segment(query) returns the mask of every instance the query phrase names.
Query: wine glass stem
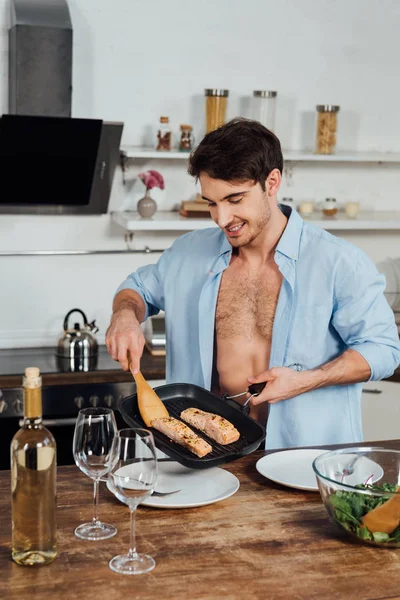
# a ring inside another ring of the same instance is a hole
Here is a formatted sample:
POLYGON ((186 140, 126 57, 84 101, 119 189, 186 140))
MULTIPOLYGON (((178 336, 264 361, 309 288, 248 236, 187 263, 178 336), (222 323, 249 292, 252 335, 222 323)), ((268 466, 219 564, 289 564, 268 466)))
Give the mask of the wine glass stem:
POLYGON ((94 499, 93 506, 93 524, 97 526, 100 522, 98 518, 98 507, 99 487, 99 478, 98 478, 94 480, 94 490, 93 501, 94 499))
POLYGON ((128 554, 129 558, 134 558, 137 556, 136 545, 136 507, 132 508, 131 506, 130 508, 130 548, 128 554))

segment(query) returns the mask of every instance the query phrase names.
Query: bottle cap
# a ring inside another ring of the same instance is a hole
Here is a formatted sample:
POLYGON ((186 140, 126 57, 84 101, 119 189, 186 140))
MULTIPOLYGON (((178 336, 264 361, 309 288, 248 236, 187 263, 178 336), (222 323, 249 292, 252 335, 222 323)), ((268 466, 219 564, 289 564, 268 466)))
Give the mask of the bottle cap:
POLYGON ((316 108, 317 112, 333 112, 335 113, 339 111, 340 110, 340 106, 336 105, 317 105, 316 108))
POLYGON ((40 369, 36 367, 29 367, 25 369, 25 377, 28 379, 32 379, 36 378, 40 376, 40 369))
POLYGON ((205 89, 205 96, 208 97, 228 97, 229 95, 229 90, 225 89, 209 88, 205 89))
POLYGON ((160 118, 160 122, 163 123, 169 123, 169 117, 161 116, 160 118))
POLYGON ((266 90, 257 90, 253 91, 253 96, 256 97, 269 98, 278 96, 276 91, 266 90))
POLYGON ((23 387, 31 389, 40 388, 41 386, 41 382, 40 369, 36 367, 29 367, 25 369, 23 380, 23 387))

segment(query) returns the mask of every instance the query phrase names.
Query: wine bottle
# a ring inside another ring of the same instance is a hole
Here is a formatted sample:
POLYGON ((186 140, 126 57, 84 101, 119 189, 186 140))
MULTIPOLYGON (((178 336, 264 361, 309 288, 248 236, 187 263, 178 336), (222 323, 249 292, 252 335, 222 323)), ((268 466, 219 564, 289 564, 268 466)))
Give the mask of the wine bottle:
POLYGON ((35 367, 26 368, 23 379, 24 397, 24 421, 22 427, 15 435, 11 443, 11 483, 12 505, 12 559, 20 565, 42 565, 52 562, 56 556, 56 443, 53 436, 42 424, 42 409, 41 378, 39 369, 35 367))

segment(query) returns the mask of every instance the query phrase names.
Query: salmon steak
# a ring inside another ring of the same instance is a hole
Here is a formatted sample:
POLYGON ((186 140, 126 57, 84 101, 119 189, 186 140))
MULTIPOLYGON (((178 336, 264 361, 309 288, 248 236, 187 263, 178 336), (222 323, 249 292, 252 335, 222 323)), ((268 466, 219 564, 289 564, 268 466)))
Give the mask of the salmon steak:
POLYGON ((230 444, 236 441, 240 438, 240 433, 231 422, 220 416, 212 413, 206 412, 196 408, 187 408, 179 415, 184 421, 199 430, 218 443, 222 445, 230 444))
POLYGON ((151 426, 167 436, 173 441, 181 445, 201 458, 203 457, 212 451, 212 446, 200 437, 194 432, 184 423, 172 417, 165 417, 163 418, 156 418, 151 422, 151 426))

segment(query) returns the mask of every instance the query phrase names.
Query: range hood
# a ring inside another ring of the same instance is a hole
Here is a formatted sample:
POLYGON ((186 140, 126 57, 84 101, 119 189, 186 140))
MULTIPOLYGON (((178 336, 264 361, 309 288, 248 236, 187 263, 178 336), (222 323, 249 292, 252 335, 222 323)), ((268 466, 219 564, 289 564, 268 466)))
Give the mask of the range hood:
POLYGON ((73 33, 67 0, 11 0, 11 25, 9 31, 9 114, 0 116, 0 155, 1 175, 0 214, 106 214, 116 166, 119 160, 119 151, 123 123, 105 122, 99 119, 72 118, 72 47, 73 33))

